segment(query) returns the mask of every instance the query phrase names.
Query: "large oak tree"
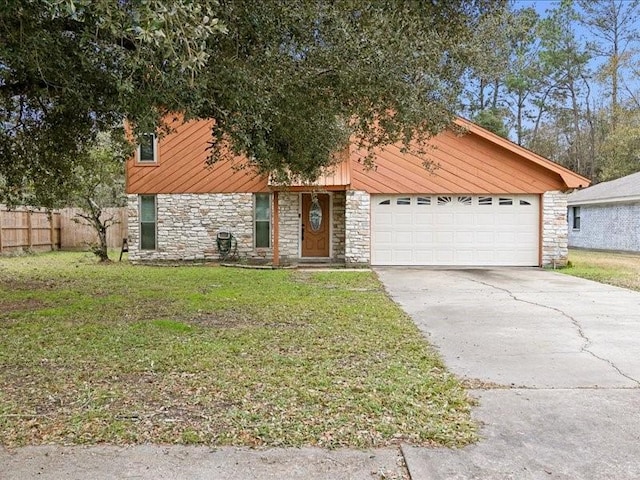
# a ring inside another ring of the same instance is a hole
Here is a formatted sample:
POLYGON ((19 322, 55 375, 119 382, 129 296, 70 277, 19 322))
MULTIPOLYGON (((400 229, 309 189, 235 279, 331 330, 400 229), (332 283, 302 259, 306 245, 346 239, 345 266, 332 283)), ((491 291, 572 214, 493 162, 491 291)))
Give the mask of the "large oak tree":
POLYGON ((65 194, 66 179, 101 130, 115 130, 123 138, 123 120, 128 119, 137 136, 158 126, 166 113, 180 111, 188 118, 213 118, 211 161, 220 160, 229 147, 242 154, 261 172, 288 172, 312 179, 321 167, 331 162, 331 155, 355 135, 369 146, 430 136, 446 126, 457 108, 462 75, 484 52, 473 36, 479 18, 505 2, 498 0, 328 1, 150 0, 0 0, 0 188, 5 198, 21 199, 27 192, 37 204, 50 204, 65 194))

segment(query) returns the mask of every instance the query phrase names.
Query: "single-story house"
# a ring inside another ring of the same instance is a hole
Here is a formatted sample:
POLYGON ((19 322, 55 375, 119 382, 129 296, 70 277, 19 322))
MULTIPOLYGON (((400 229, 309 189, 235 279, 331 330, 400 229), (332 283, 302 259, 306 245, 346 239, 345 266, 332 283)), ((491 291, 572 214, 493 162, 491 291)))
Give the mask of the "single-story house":
POLYGON ((640 172, 617 179, 597 184, 588 188, 571 193, 568 198, 569 246, 580 248, 640 252, 640 172))
POLYGON ((211 122, 200 120, 175 125, 175 131, 159 140, 150 134, 127 164, 129 258, 133 261, 220 259, 217 236, 229 231, 234 241, 234 253, 247 261, 260 260, 276 264, 319 261, 374 265, 535 266, 566 263, 567 256, 567 191, 589 185, 589 181, 567 169, 461 118, 456 121, 457 128, 444 131, 432 139, 425 157, 405 152, 395 144, 374 151, 375 168, 365 167, 367 153, 352 143, 342 162, 312 185, 275 185, 268 176, 260 176, 250 169, 237 169, 242 158, 232 158, 209 167, 205 165, 211 122), (432 162, 433 169, 424 168, 425 158, 432 162))

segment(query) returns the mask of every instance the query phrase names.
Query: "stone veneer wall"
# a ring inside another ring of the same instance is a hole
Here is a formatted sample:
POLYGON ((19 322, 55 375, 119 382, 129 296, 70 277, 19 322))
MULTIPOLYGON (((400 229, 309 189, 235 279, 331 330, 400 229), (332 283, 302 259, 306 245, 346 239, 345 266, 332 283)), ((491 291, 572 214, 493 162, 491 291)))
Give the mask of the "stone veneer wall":
POLYGON ((279 200, 279 253, 281 262, 285 262, 289 260, 297 259, 299 255, 300 227, 300 219, 299 215, 300 205, 300 197, 299 193, 291 192, 281 192, 278 194, 279 200))
POLYGON ((333 259, 343 261, 345 260, 345 212, 346 192, 335 192, 332 197, 333 221, 332 230, 333 228, 332 237, 333 259))
POLYGON ((132 261, 146 260, 159 261, 218 259, 216 236, 221 229, 227 229, 236 237, 239 256, 253 255, 253 195, 249 193, 218 194, 156 194, 157 222, 157 250, 139 250, 139 218, 138 195, 128 195, 129 257, 132 261))
POLYGON ((568 257, 568 234, 567 211, 567 194, 559 191, 550 191, 543 194, 542 198, 543 208, 542 243, 542 262, 543 266, 562 266, 566 265, 568 257))
POLYGON ((345 261, 349 264, 370 264, 370 196, 367 192, 361 191, 349 191, 346 193, 345 216, 345 261))
POLYGON ((640 201, 631 203, 618 203, 583 205, 576 205, 580 210, 580 230, 572 229, 573 221, 573 209, 569 206, 569 245, 573 247, 606 250, 640 252, 640 201))

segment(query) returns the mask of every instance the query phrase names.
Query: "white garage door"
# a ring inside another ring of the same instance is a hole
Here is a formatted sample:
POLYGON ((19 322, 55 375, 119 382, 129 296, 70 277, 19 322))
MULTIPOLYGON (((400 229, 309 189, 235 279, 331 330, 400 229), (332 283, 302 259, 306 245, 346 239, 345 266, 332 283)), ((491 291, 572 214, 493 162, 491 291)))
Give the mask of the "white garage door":
POLYGON ((539 264, 539 195, 468 196, 464 195, 435 195, 391 196, 375 195, 371 197, 372 235, 372 265, 441 265, 474 266, 534 266, 539 264))

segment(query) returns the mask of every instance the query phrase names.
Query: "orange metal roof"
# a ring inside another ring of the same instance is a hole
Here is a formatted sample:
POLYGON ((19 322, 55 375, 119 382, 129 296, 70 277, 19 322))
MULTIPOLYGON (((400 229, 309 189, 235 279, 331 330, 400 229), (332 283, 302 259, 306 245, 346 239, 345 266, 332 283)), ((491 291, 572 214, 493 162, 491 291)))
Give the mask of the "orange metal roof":
POLYGON ((291 183, 287 185, 280 185, 270 177, 268 184, 274 190, 307 190, 317 188, 328 190, 345 190, 351 185, 351 162, 349 156, 349 148, 347 148, 335 156, 336 163, 326 168, 316 181, 309 183, 295 180, 291 183))
POLYGON ((268 192, 267 176, 258 176, 253 168, 246 166, 246 159, 240 156, 232 157, 227 161, 220 161, 212 166, 205 164, 209 154, 208 149, 211 138, 211 130, 212 122, 208 120, 196 120, 183 123, 178 118, 170 124, 175 131, 161 138, 158 144, 158 164, 144 165, 139 164, 132 158, 127 161, 127 193, 221 193, 244 192, 268 192))
POLYGON ((589 185, 589 180, 576 174, 565 168, 463 119, 458 119, 455 123, 466 131, 462 135, 448 129, 431 139, 423 154, 405 153, 397 144, 374 149, 374 168, 368 169, 364 164, 368 152, 351 145, 348 152, 339 153, 343 159, 311 185, 299 183, 283 187, 271 185, 266 176, 258 176, 253 168, 247 166, 244 157, 233 157, 226 161, 221 161, 210 167, 206 165, 212 122, 207 120, 200 120, 183 123, 176 118, 173 125, 175 132, 160 139, 158 149, 158 163, 153 165, 139 165, 131 158, 127 163, 127 193, 207 193, 264 192, 276 189, 303 190, 318 188, 329 190, 362 190, 372 193, 542 193, 549 190, 565 190, 589 185), (432 163, 431 171, 424 167, 425 160, 432 163))
POLYGON ((525 193, 541 193, 551 190, 564 190, 589 185, 589 180, 576 174, 513 143, 463 119, 458 119, 455 124, 466 129, 466 133, 459 134, 449 129, 432 138, 424 149, 425 154, 403 153, 399 145, 391 145, 375 149, 372 169, 365 168, 364 161, 368 152, 354 146, 351 151, 352 165, 352 189, 366 191, 370 193, 470 193, 474 194, 525 193), (432 164, 430 170, 424 167, 425 162, 432 164))

